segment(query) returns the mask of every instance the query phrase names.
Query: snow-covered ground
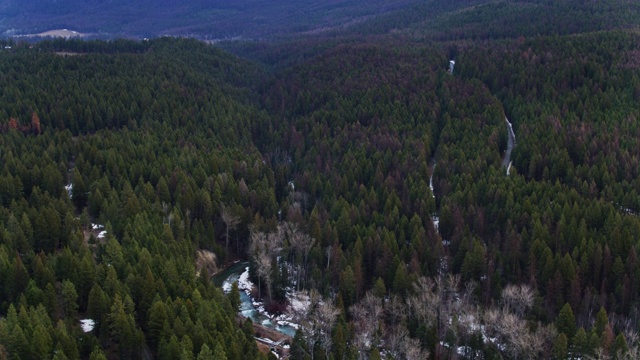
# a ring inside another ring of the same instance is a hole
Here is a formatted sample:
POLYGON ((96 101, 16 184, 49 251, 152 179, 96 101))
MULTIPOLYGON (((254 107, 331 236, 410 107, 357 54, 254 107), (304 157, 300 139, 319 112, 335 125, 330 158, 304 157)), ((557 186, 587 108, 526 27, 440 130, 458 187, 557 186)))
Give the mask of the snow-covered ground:
POLYGON ((69 198, 72 198, 73 194, 73 186, 71 183, 65 186, 65 190, 67 191, 69 198))
POLYGON ((96 224, 92 223, 91 226, 93 231, 99 231, 97 235, 97 239, 102 239, 106 237, 107 231, 105 230, 105 226, 100 224, 96 224))

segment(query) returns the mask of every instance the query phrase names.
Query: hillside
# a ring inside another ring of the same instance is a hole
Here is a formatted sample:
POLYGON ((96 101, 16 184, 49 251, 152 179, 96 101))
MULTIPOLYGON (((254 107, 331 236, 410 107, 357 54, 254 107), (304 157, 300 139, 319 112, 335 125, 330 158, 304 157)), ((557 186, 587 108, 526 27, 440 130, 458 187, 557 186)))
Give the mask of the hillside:
POLYGON ((9 40, 0 42, 0 162, 0 358, 21 359, 63 358, 258 359, 276 356, 265 352, 280 330, 287 342, 274 346, 292 359, 496 359, 639 358, 640 295, 640 122, 640 10, 634 2, 506 1, 451 1, 430 0, 344 27, 288 36, 271 42, 229 42, 215 46, 188 39, 163 38, 140 41, 47 40, 33 45, 9 40), (79 320, 90 320, 96 327, 86 332, 79 320))

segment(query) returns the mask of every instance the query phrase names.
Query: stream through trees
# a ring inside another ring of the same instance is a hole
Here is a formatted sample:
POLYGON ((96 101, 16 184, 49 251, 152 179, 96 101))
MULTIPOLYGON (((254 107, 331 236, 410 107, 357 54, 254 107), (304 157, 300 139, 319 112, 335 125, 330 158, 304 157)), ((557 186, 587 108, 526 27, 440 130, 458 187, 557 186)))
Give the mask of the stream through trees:
POLYGON ((512 125, 506 117, 505 118, 506 123, 508 131, 508 139, 507 148, 503 157, 502 166, 506 168, 506 175, 509 176, 512 164, 511 155, 512 151, 516 144, 516 138, 513 129, 512 125))
POLYGON ((225 293, 229 292, 234 282, 238 282, 238 286, 240 291, 240 298, 241 302, 238 314, 250 318, 253 322, 274 330, 291 337, 295 336, 296 328, 288 323, 287 319, 273 319, 267 315, 262 302, 251 297, 251 290, 254 284, 249 280, 248 272, 249 262, 239 262, 232 265, 223 271, 213 276, 212 280, 215 285, 221 287, 225 293))

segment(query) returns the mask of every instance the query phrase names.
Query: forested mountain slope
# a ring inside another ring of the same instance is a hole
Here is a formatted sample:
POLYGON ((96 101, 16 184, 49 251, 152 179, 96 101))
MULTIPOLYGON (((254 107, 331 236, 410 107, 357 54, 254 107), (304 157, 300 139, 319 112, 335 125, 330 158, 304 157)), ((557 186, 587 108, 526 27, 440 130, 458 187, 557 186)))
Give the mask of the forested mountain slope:
POLYGON ((637 2, 625 0, 598 1, 584 1, 562 0, 555 1, 541 0, 459 0, 455 1, 435 0, 427 0, 348 28, 346 33, 371 34, 400 33, 417 38, 442 41, 470 39, 481 40, 540 35, 560 35, 626 28, 636 28, 639 24, 637 15, 640 10, 640 6, 637 2))
POLYGON ((11 358, 34 359, 50 358, 55 351, 58 357, 83 358, 105 354, 110 358, 179 358, 184 351, 193 356, 210 351, 216 357, 253 359, 258 356, 251 327, 241 332, 235 321, 235 307, 208 280, 207 269, 196 268, 196 249, 214 250, 220 262, 226 258, 223 248, 215 243, 218 224, 213 216, 223 203, 239 207, 252 220, 254 205, 266 218, 274 215, 273 175, 262 163, 260 155, 252 144, 248 119, 259 124, 260 113, 247 99, 243 75, 255 72, 252 66, 194 41, 178 41, 163 39, 140 46, 128 42, 136 51, 109 44, 110 55, 87 52, 65 57, 46 50, 49 45, 2 54, 2 150, 0 252, 2 319, 0 323, 1 353, 11 358), (78 318, 91 318, 97 326, 91 333, 82 334, 78 318), (71 184, 68 195, 64 185, 71 184))
POLYGON ((31 45, 11 43, 0 54, 0 280, 0 358, 119 358, 260 359, 251 323, 235 319, 240 301, 236 287, 227 296, 209 282, 209 275, 232 260, 248 260, 250 278, 258 287, 250 295, 274 313, 291 310, 300 327, 289 349, 291 359, 500 359, 637 357, 640 292, 640 198, 638 126, 640 93, 640 42, 636 3, 619 0, 609 2, 529 1, 432 1, 342 30, 280 42, 224 45, 249 61, 193 40, 165 38, 140 42, 49 41, 31 45), (512 123, 516 141, 510 160, 506 155, 509 127, 512 123), (93 319, 96 328, 84 334, 79 319, 93 319))

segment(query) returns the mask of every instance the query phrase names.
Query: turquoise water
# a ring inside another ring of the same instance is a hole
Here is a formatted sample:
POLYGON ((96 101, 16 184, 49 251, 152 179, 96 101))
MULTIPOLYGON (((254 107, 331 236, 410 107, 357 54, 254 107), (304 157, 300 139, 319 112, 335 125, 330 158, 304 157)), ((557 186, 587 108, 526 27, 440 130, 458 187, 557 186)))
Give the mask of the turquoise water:
MULTIPOLYGON (((239 314, 250 319, 254 322, 289 336, 294 337, 296 330, 294 327, 287 325, 280 325, 271 321, 268 317, 258 311, 251 298, 246 292, 241 290, 240 295, 241 304, 240 305, 239 314)), ((248 262, 241 262, 234 264, 225 270, 213 276, 212 281, 215 285, 221 287, 226 283, 232 284, 237 281, 248 266, 248 262)))

